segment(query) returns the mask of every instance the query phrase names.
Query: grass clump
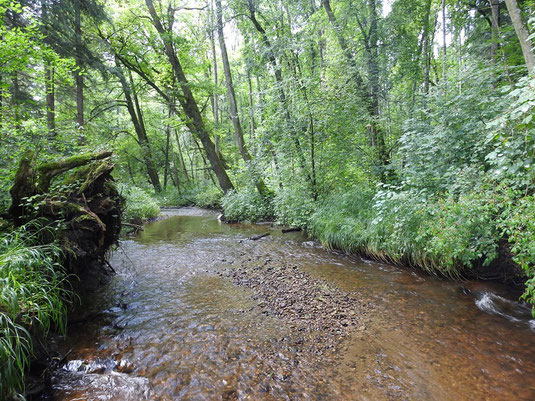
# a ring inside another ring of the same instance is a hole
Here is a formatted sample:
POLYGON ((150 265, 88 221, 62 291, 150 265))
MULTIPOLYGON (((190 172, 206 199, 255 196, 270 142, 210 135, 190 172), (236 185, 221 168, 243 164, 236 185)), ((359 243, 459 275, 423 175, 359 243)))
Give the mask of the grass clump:
POLYGON ((126 201, 123 213, 123 217, 125 221, 137 224, 140 224, 147 220, 154 218, 159 215, 160 209, 157 200, 152 197, 143 189, 135 186, 119 185, 119 191, 126 201))
POLYGON ((205 184, 192 188, 184 188, 179 192, 174 188, 165 190, 158 194, 153 195, 155 198, 162 207, 175 207, 194 206, 213 209, 215 208, 219 208, 223 195, 220 189, 210 184, 205 184))
POLYGON ((296 185, 292 187, 286 186, 277 192, 273 200, 273 209, 277 224, 303 228, 306 227, 310 218, 317 206, 310 191, 303 185, 296 184, 296 185))
POLYGON ((224 211, 225 218, 230 221, 242 221, 247 220, 253 222, 269 219, 271 218, 273 214, 270 202, 253 190, 239 192, 231 191, 224 196, 221 202, 222 207, 224 211))
POLYGON ((25 372, 29 364, 32 351, 32 335, 46 335, 51 328, 64 332, 66 327, 67 306, 72 299, 73 295, 66 283, 67 276, 62 265, 63 253, 60 247, 54 242, 45 245, 41 244, 43 236, 53 235, 53 230, 46 227, 41 227, 39 222, 33 222, 0 237, 0 399, 4 399, 23 389, 25 372))
POLYGON ((188 197, 192 200, 194 205, 203 208, 209 208, 214 209, 220 207, 223 193, 220 189, 212 185, 205 185, 197 188, 191 191, 188 197))
POLYGON ((496 258, 499 236, 493 224, 494 210, 473 193, 456 199, 452 197, 442 198, 428 198, 425 193, 412 190, 400 190, 384 187, 374 194, 370 191, 360 189, 344 194, 334 195, 326 199, 311 217, 307 229, 326 246, 343 250, 352 253, 361 253, 376 259, 418 267, 434 274, 440 274, 451 277, 459 277, 466 268, 481 260, 486 265, 496 258))

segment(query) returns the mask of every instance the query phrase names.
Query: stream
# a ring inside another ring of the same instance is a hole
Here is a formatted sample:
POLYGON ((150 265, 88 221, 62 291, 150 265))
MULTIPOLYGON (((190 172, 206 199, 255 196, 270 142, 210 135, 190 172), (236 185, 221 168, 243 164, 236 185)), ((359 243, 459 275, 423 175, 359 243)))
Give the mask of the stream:
POLYGON ((84 301, 80 322, 71 324, 59 350, 66 356, 52 378, 54 398, 60 400, 495 400, 535 400, 535 322, 528 307, 521 303, 502 285, 470 281, 447 281, 409 269, 382 264, 328 250, 299 233, 282 234, 280 229, 264 225, 225 224, 218 221, 215 212, 192 208, 165 211, 163 219, 148 224, 137 237, 123 240, 109 261, 118 274, 84 301), (248 238, 268 232, 272 235, 253 241, 248 238))

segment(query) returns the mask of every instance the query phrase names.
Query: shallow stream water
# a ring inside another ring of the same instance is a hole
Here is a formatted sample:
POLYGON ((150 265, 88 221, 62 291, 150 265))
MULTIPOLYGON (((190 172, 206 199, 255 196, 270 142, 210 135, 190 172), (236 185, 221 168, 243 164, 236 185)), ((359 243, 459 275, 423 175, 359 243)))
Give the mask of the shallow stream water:
POLYGON ((398 400, 535 400, 535 321, 531 319, 530 309, 515 300, 503 286, 487 283, 446 281, 411 270, 378 263, 326 250, 300 233, 282 234, 280 230, 266 225, 229 225, 218 222, 215 212, 185 208, 167 213, 164 219, 151 223, 135 238, 123 240, 109 262, 117 272, 111 281, 85 302, 81 323, 70 325, 67 339, 61 347, 66 360, 53 377, 54 396, 59 400, 284 400, 398 400), (356 297, 365 306, 353 312, 359 314, 357 326, 348 328, 328 356, 309 344, 322 341, 323 332, 307 331, 296 341, 296 326, 288 319, 261 308, 252 288, 237 285, 222 272, 244 263, 261 266, 277 261, 291 263, 294 269, 348 297, 356 297), (254 242, 246 238, 266 232, 272 234, 254 242))

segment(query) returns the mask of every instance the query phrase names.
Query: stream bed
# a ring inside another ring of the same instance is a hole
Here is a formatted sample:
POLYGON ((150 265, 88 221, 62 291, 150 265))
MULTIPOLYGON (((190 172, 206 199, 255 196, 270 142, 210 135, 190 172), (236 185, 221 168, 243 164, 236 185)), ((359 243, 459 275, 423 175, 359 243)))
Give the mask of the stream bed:
POLYGON ((528 307, 514 300, 505 287, 491 283, 446 281, 414 271, 329 251, 299 233, 284 233, 267 225, 224 224, 218 221, 215 212, 192 208, 164 212, 164 219, 148 224, 137 237, 123 240, 109 262, 118 273, 85 302, 79 323, 70 324, 67 338, 60 346, 65 359, 52 378, 54 397, 59 400, 496 400, 535 400, 535 322, 528 307), (267 232, 272 235, 253 241, 247 238, 267 232))

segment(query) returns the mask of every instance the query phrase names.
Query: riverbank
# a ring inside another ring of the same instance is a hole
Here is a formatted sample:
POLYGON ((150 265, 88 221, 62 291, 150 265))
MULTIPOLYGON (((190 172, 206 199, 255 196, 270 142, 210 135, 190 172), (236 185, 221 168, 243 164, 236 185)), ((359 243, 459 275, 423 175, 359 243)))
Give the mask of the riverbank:
POLYGON ((364 256, 376 260, 421 269, 430 274, 456 279, 476 278, 484 280, 495 280, 524 288, 523 298, 530 303, 533 286, 530 252, 535 236, 535 227, 529 222, 532 211, 530 197, 498 185, 479 188, 475 191, 455 196, 451 195, 440 197, 423 193, 385 188, 378 191, 362 188, 342 193, 335 193, 317 201, 307 200, 297 193, 282 200, 276 198, 271 201, 262 200, 256 193, 229 194, 221 201, 225 216, 232 221, 254 221, 271 215, 274 222, 295 227, 300 227, 326 247, 364 256), (511 216, 511 210, 517 211, 511 216))
POLYGON ((96 287, 107 268, 102 268, 108 249, 117 242, 120 229, 123 199, 118 192, 111 174, 114 168, 111 158, 112 152, 86 153, 60 160, 42 162, 34 152, 27 152, 21 160, 10 191, 11 205, 6 215, 10 225, 0 237, 0 353, 0 399, 15 398, 24 393, 34 394, 49 387, 49 366, 54 364, 53 352, 47 352, 48 334, 54 332, 62 335, 66 332, 68 310, 78 298, 80 293, 92 286, 96 287), (24 387, 25 377, 29 371, 44 380, 44 384, 36 389, 24 387))

